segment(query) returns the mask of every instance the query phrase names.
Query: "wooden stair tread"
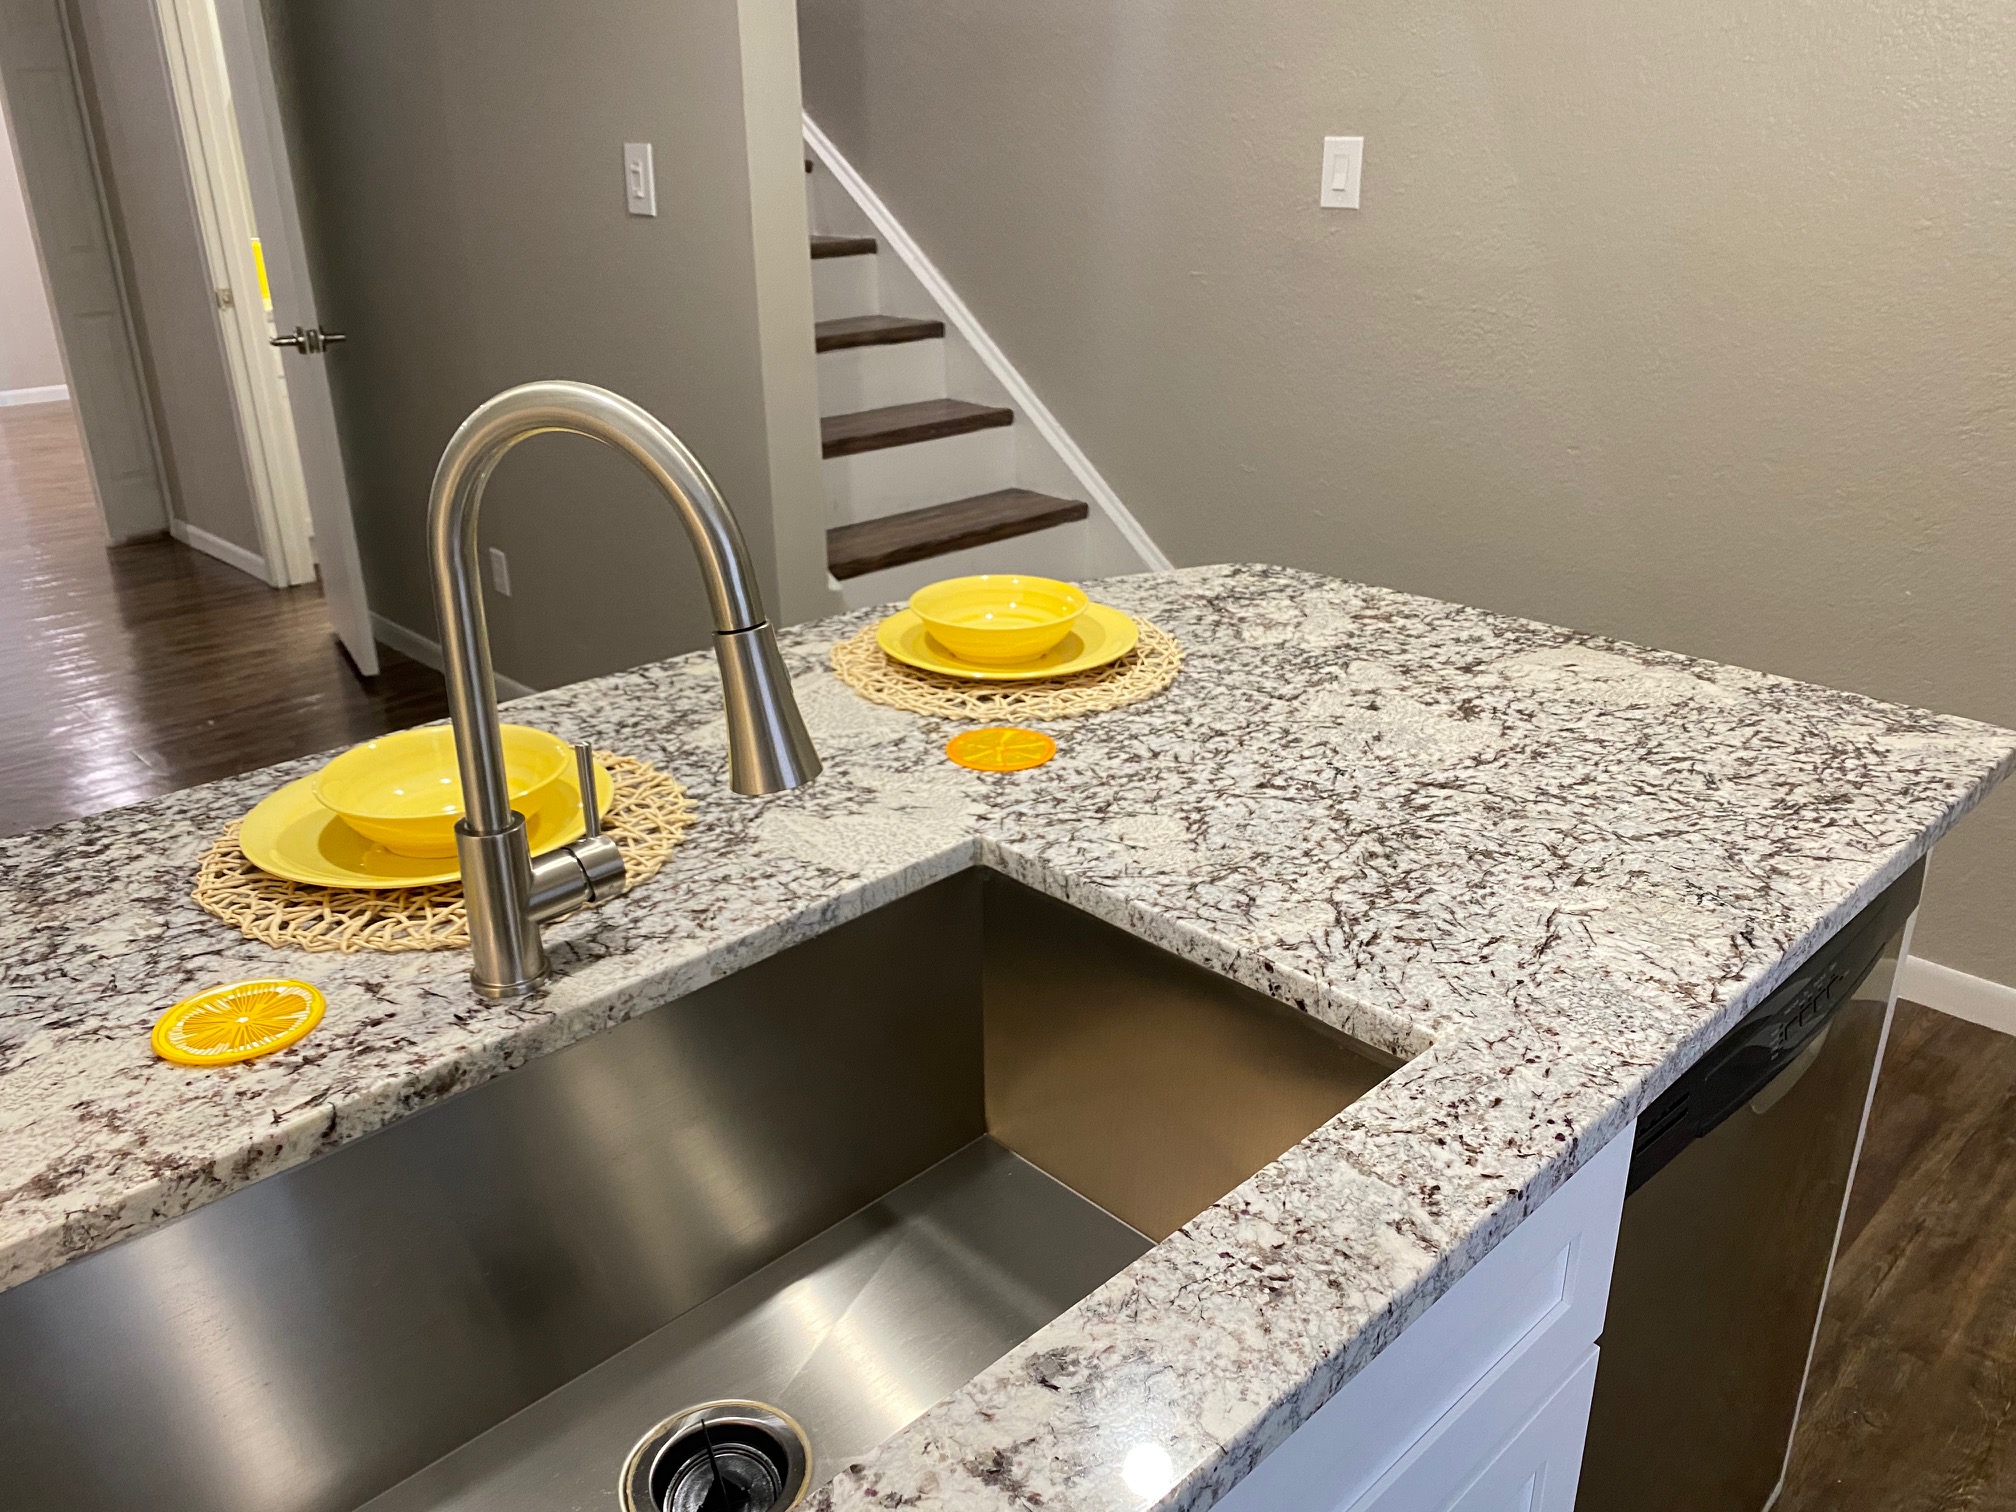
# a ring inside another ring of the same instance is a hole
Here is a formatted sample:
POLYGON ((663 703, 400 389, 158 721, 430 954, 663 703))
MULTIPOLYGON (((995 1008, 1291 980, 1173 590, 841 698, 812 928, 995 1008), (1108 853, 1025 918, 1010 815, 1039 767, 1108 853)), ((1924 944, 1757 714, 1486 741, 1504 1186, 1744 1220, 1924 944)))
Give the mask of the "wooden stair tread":
POLYGON ((822 456, 832 458, 1012 425, 1015 416, 1010 409, 951 399, 933 399, 822 418, 822 456))
POLYGON ((1086 503, 1049 496, 1024 489, 1011 488, 827 530, 828 565, 833 577, 843 580, 960 550, 996 542, 1087 518, 1090 509, 1086 503))
POLYGON ((810 237, 810 255, 815 259, 871 254, 877 252, 878 244, 875 238, 867 236, 840 236, 815 234, 810 237))
POLYGON ((937 320, 876 314, 832 319, 815 324, 815 351, 821 352, 880 345, 889 345, 944 337, 944 322, 937 320))

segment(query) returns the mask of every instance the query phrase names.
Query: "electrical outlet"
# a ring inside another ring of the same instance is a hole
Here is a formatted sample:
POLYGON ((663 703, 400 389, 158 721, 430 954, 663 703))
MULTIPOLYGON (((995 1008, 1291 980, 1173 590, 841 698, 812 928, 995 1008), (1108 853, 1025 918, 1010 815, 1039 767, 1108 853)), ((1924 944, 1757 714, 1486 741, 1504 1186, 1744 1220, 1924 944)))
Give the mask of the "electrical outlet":
POLYGON ((625 187, 626 208, 632 216, 655 217, 657 212, 653 150, 651 142, 624 143, 625 187))
POLYGON ((487 553, 490 570, 491 583, 496 592, 507 597, 512 593, 508 560, 504 550, 492 546, 487 553))
POLYGON ((1325 137, 1321 187, 1319 201, 1321 207, 1359 209, 1364 143, 1363 136, 1325 137))

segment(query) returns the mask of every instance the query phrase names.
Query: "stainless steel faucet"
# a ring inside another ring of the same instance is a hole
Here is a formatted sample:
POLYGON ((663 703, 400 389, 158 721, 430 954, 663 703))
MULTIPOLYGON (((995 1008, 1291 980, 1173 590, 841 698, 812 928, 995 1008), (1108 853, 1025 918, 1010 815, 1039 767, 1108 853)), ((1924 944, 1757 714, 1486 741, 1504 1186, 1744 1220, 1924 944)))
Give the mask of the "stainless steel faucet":
POLYGON ((576 382, 548 381, 523 385, 498 394, 465 419, 445 449, 431 488, 428 531, 449 705, 465 802, 456 833, 473 954, 472 980, 479 994, 496 999, 528 995, 551 974, 540 927, 626 888, 623 860, 613 841, 600 833, 590 763, 584 753, 578 763, 588 832, 581 842, 532 858, 524 819, 510 808, 492 661, 477 568, 477 514, 489 476, 507 451, 531 435, 558 430, 601 440, 634 460, 674 505, 698 558, 715 627, 714 644, 722 677, 733 791, 744 794, 772 793, 800 786, 817 775, 822 766, 798 711, 738 526, 709 476, 680 440, 649 412, 613 392, 576 382))

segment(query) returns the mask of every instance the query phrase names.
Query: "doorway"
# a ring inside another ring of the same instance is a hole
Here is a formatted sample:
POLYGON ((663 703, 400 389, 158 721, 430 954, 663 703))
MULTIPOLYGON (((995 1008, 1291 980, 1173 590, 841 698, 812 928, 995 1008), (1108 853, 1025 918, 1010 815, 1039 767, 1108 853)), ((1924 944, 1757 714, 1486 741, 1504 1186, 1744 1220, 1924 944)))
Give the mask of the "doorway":
POLYGON ((317 371, 329 343, 315 318, 291 184, 257 4, 226 0, 0 0, 0 81, 72 396, 110 542, 139 539, 164 532, 277 588, 322 580, 333 626, 363 675, 377 666, 328 387, 317 371), (284 359, 275 340, 294 340, 298 355, 284 359))
POLYGON ((442 713, 439 676, 412 661, 381 657, 371 635, 326 384, 300 353, 276 350, 276 321, 311 305, 284 152, 271 118, 270 79, 227 61, 229 20, 244 50, 249 5, 203 0, 0 0, 0 160, 0 610, 20 674, 0 694, 0 834, 11 834, 382 732, 442 713))

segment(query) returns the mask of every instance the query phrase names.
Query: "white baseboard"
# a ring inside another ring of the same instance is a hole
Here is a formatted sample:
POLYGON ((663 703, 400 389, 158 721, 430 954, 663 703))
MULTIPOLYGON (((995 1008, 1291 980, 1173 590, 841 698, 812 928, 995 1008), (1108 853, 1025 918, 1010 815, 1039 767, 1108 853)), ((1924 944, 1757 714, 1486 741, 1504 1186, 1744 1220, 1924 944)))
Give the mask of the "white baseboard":
MULTIPOLYGON (((443 663, 439 642, 374 612, 371 617, 374 636, 379 642, 435 670, 441 670, 443 663)), ((500 673, 494 675, 500 699, 507 700, 526 696, 538 690, 500 673)))
POLYGON ((169 532, 174 539, 242 571, 271 586, 265 559, 262 555, 178 519, 170 519, 169 532))
POLYGON ((0 390, 0 407, 7 407, 64 401, 69 398, 69 390, 66 384, 49 385, 0 390))
POLYGON ((2016 988, 1913 956, 1900 963, 1896 985, 1899 997, 2004 1033, 2016 1034, 2016 988))

